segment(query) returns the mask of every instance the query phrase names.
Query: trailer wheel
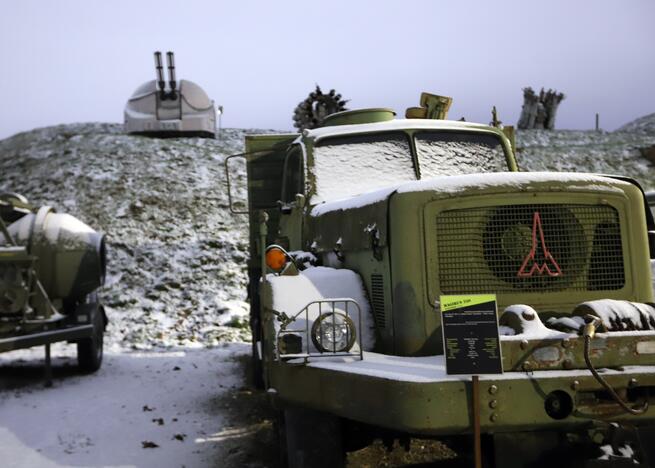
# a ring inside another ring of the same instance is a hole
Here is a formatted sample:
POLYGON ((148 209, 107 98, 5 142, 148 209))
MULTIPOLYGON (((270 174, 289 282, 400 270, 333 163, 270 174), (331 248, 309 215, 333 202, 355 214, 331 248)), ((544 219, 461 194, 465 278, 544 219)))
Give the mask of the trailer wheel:
POLYGON ((93 319, 93 333, 91 337, 78 341, 77 346, 78 367, 84 372, 95 372, 101 367, 103 356, 104 334, 105 324, 102 306, 98 306, 95 311, 93 319))
POLYGON ((336 416, 308 409, 294 407, 284 409, 284 422, 286 441, 286 457, 289 468, 341 468, 345 466, 345 452, 343 446, 341 423, 340 419, 336 416))

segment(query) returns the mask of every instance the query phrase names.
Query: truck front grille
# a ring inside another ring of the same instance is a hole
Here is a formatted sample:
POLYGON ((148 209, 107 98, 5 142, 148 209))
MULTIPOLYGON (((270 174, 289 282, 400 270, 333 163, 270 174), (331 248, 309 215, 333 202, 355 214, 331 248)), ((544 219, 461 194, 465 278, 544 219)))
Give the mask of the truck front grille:
POLYGON ((488 207, 460 209, 441 212, 436 216, 436 226, 440 290, 444 293, 472 293, 493 292, 502 293, 565 290, 616 290, 624 287, 625 279, 619 219, 617 211, 612 206, 576 204, 519 204, 488 207))

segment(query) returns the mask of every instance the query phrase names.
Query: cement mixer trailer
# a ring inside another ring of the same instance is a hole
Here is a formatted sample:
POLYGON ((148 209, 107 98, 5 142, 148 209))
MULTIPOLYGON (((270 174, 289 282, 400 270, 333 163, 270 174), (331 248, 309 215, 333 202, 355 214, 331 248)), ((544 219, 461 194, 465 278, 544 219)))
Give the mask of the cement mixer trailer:
POLYGON ((104 283, 106 267, 105 237, 73 216, 57 212, 51 207, 46 206, 36 209, 23 196, 12 193, 0 194, 0 352, 45 345, 46 351, 46 371, 48 382, 50 378, 50 343, 65 341, 77 344, 78 365, 82 371, 95 372, 101 365, 103 353, 103 335, 108 320, 96 292, 104 283))

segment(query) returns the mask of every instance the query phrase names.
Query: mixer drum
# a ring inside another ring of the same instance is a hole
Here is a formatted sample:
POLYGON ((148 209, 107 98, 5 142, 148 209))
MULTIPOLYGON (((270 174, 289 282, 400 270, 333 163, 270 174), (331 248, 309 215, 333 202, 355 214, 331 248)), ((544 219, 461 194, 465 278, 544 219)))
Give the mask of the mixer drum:
MULTIPOLYGON (((105 236, 97 232, 73 216, 56 213, 52 207, 41 207, 36 214, 32 213, 26 215, 8 227, 9 232, 15 242, 27 248, 29 254, 37 257, 36 270, 38 278, 51 299, 59 298, 69 301, 78 301, 104 284, 106 269, 106 257, 105 236)), ((0 245, 7 244, 5 239, 0 236, 0 245)))

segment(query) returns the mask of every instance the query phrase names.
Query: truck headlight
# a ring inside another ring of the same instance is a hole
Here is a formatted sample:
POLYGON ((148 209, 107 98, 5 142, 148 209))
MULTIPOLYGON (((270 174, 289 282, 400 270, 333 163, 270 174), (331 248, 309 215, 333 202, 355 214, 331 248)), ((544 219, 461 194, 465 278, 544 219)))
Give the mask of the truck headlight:
POLYGON ((315 347, 321 352, 344 352, 348 351, 353 347, 356 337, 356 329, 352 320, 347 316, 342 313, 335 312, 322 315, 313 323, 311 336, 315 347))

